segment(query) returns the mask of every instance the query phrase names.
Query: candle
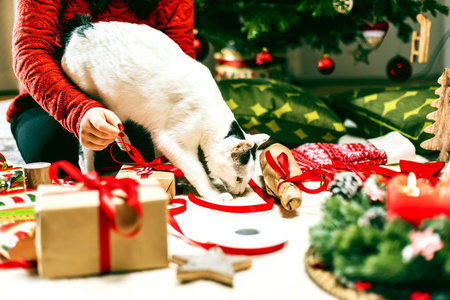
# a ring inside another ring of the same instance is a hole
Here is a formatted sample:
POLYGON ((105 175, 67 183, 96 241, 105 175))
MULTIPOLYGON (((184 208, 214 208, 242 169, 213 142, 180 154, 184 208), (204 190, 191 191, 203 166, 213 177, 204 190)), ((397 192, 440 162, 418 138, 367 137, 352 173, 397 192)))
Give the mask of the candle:
POLYGON ((404 186, 404 190, 407 195, 417 197, 420 195, 420 191, 418 187, 417 186, 417 180, 415 174, 412 172, 410 172, 407 179, 407 184, 405 188, 404 186))
POLYGON ((437 183, 435 187, 425 181, 416 181, 415 176, 411 175, 407 176, 402 174, 396 176, 389 181, 386 186, 386 203, 387 215, 389 219, 399 217, 411 223, 415 226, 418 227, 423 219, 430 218, 442 214, 450 216, 450 177, 437 183), (408 184, 408 176, 410 178, 408 184))

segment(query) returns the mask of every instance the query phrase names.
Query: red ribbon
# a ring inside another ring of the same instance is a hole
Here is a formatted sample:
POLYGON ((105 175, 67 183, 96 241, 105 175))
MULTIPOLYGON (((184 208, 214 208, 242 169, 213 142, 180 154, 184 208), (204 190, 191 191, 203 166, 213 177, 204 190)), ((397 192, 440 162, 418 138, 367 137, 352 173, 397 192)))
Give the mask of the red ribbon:
POLYGON ((273 209, 274 199, 270 196, 263 190, 251 179, 249 182, 250 187, 263 199, 265 203, 261 204, 250 205, 238 206, 222 205, 217 203, 206 201, 197 197, 190 193, 188 195, 188 199, 195 204, 206 208, 215 210, 223 212, 234 213, 250 213, 266 211, 273 209))
MULTIPOLYGON (((260 212, 270 210, 273 208, 274 199, 266 193, 252 180, 250 180, 249 184, 252 188, 265 202, 264 204, 241 206, 230 206, 213 203, 200 199, 189 193, 188 199, 198 205, 207 208, 224 212, 243 213, 260 212)), ((145 162, 142 156, 136 148, 129 144, 125 143, 122 136, 119 136, 125 147, 126 151, 134 162, 133 165, 145 167, 137 172, 149 172, 144 169, 150 168, 150 173, 152 168, 156 170, 173 172, 176 177, 184 177, 183 173, 177 168, 173 166, 165 164, 163 163, 169 161, 163 155, 149 163, 145 162)), ((114 159, 114 158, 110 149, 111 155, 116 162, 121 163, 114 159)), ((127 169, 132 169, 136 167, 124 168, 127 169)))
POLYGON ((150 162, 146 162, 145 160, 136 148, 129 144, 125 142, 122 135, 119 135, 121 142, 124 146, 126 151, 130 157, 133 161, 133 163, 127 163, 118 161, 113 157, 112 150, 112 146, 119 143, 113 144, 110 148, 110 154, 113 160, 118 163, 123 164, 128 164, 135 165, 135 167, 125 168, 126 169, 134 169, 138 167, 142 167, 137 172, 142 178, 146 178, 151 174, 153 169, 159 171, 165 171, 172 172, 178 178, 185 177, 181 170, 171 165, 165 164, 169 160, 163 156, 157 158, 150 162))
POLYGON ((183 239, 189 243, 207 250, 213 247, 220 247, 224 252, 224 253, 236 255, 259 255, 271 253, 280 249, 284 247, 285 242, 280 243, 278 244, 260 248, 245 248, 229 247, 209 242, 205 243, 193 240, 189 238, 184 234, 174 216, 182 213, 186 211, 186 200, 182 199, 172 199, 169 204, 177 204, 179 205, 169 209, 169 215, 168 219, 169 225, 180 234, 182 239, 183 239))
POLYGON ((265 152, 265 156, 266 160, 272 169, 283 179, 278 185, 278 190, 282 184, 286 182, 291 182, 301 190, 308 193, 314 194, 319 193, 325 190, 330 182, 333 178, 330 173, 324 170, 319 170, 317 169, 305 171, 301 174, 293 177, 290 176, 290 170, 289 159, 286 153, 282 152, 277 156, 277 161, 275 161, 270 152, 270 150, 265 152), (318 181, 323 182, 318 189, 309 189, 304 186, 304 182, 308 181, 318 181))
POLYGON ((110 262, 110 245, 109 234, 110 230, 125 237, 131 237, 137 234, 141 228, 142 224, 142 211, 138 197, 138 193, 137 188, 140 183, 130 178, 124 178, 118 179, 111 177, 106 177, 100 178, 97 173, 93 172, 86 174, 82 174, 81 171, 67 161, 57 161, 50 166, 50 178, 55 181, 58 181, 58 169, 61 168, 66 172, 76 181, 83 183, 84 187, 91 190, 97 190, 99 193, 99 233, 100 255, 100 272, 103 273, 109 272, 111 267, 110 262), (116 212, 113 200, 112 190, 121 189, 128 195, 124 202, 129 206, 135 209, 138 217, 138 223, 136 227, 133 231, 126 233, 120 231, 115 222, 115 216, 116 212))
POLYGON ((9 261, 1 262, 0 265, 0 269, 9 269, 24 268, 28 269, 32 268, 36 268, 36 261, 25 261, 19 260, 21 261, 9 261))
POLYGON ((388 168, 374 165, 366 164, 358 164, 352 166, 351 170, 355 172, 359 172, 359 174, 363 174, 366 179, 370 174, 379 174, 389 178, 393 177, 400 174, 408 174, 412 172, 416 175, 417 178, 424 178, 430 181, 434 185, 440 180, 438 177, 445 165, 445 162, 437 162, 421 163, 412 161, 404 160, 400 160, 399 163, 400 171, 396 171, 388 168))
POLYGON ((417 162, 404 160, 400 160, 399 165, 402 173, 406 173, 407 174, 411 172, 415 173, 417 178, 424 178, 429 180, 433 185, 440 181, 438 177, 445 165, 445 162, 442 161, 436 162, 421 163, 417 162))

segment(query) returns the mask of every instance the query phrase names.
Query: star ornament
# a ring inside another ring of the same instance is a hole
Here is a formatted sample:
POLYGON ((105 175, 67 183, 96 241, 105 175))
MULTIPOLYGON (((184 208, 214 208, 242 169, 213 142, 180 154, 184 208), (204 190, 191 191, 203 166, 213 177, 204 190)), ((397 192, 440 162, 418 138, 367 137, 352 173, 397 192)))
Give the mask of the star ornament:
POLYGON ((211 280, 231 286, 233 285, 233 276, 235 272, 247 269, 251 267, 252 262, 248 257, 227 255, 218 247, 212 247, 203 255, 173 255, 171 260, 179 266, 177 272, 177 279, 183 282, 192 281, 200 279, 206 279, 211 280))
POLYGON ((360 62, 365 62, 363 63, 369 64, 368 57, 371 51, 370 49, 364 49, 361 44, 358 44, 358 47, 354 50, 351 52, 350 52, 353 56, 355 63, 356 64, 360 62))

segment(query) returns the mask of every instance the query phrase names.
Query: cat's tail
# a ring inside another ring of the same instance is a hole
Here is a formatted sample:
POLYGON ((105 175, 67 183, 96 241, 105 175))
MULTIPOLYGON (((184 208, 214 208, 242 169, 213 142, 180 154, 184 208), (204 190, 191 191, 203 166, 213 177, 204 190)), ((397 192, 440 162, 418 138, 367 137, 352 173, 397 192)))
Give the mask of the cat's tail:
POLYGON ((88 15, 74 14, 73 18, 68 21, 65 25, 63 30, 61 34, 61 40, 62 44, 65 48, 70 40, 72 34, 75 30, 76 29, 81 30, 80 33, 82 33, 82 30, 87 28, 92 27, 92 19, 90 15, 88 15))

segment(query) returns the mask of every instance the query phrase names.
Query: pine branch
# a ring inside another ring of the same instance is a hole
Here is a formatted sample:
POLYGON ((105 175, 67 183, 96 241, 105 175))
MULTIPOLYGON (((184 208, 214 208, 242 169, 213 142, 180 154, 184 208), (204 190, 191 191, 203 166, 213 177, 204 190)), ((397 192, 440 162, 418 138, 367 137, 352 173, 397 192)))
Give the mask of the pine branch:
POLYGON ((449 15, 449 8, 435 0, 354 0, 353 8, 348 12, 343 14, 338 12, 335 8, 336 3, 344 0, 266 0, 262 1, 252 0, 227 1, 222 0, 195 0, 195 18, 196 26, 200 33, 214 45, 215 49, 220 49, 226 46, 228 42, 232 40, 237 44, 241 44, 243 54, 255 54, 261 51, 261 47, 267 47, 273 52, 282 51, 289 47, 305 45, 331 53, 341 53, 341 44, 348 44, 353 43, 362 38, 360 26, 365 21, 372 22, 388 21, 398 29, 398 38, 405 43, 409 42, 412 31, 410 23, 417 23, 416 14, 428 12, 434 16, 438 14, 449 15))

